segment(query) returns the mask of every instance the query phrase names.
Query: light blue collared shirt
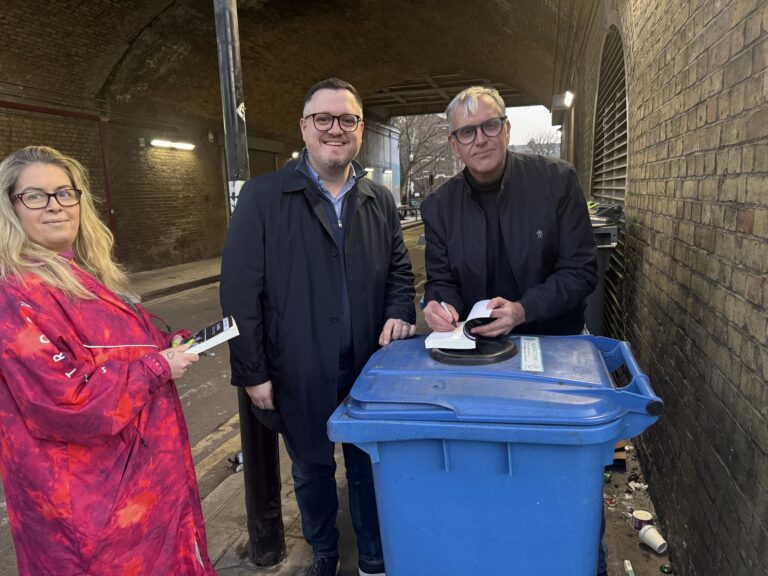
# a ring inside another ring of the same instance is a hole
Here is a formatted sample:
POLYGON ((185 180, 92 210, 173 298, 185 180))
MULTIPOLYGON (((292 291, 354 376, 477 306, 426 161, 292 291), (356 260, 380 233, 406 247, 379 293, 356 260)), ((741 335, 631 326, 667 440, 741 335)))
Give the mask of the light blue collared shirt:
POLYGON ((335 211, 338 220, 341 221, 344 199, 347 194, 355 185, 357 180, 365 176, 365 172, 357 162, 352 161, 349 177, 336 197, 331 194, 325 186, 323 181, 306 158, 306 148, 302 152, 302 156, 296 168, 296 170, 311 178, 321 192, 322 196, 331 203, 335 211), (306 173, 303 169, 305 165, 307 169, 306 173))

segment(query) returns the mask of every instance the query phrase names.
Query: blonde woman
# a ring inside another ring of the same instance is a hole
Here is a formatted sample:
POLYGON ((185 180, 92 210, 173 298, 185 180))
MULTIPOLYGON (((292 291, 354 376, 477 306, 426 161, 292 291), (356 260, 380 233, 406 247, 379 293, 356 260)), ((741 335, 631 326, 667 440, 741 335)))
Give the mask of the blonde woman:
POLYGON ((47 147, 27 147, 8 156, 0 165, 0 435, 0 466, 20 575, 215 575, 207 555, 205 534, 186 426, 173 379, 183 376, 198 355, 185 353, 187 346, 172 347, 182 336, 161 333, 151 322, 118 266, 111 260, 112 236, 96 214, 85 169, 75 160, 47 147))

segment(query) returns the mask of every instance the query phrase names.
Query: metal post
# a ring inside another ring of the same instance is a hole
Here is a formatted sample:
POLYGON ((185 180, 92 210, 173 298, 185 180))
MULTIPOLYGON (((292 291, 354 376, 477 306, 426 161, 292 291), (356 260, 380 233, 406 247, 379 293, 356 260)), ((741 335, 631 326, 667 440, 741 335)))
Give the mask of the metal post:
MULTIPOLYGON (((268 429, 256 420, 250 409, 251 402, 244 389, 238 389, 238 396, 245 490, 245 499, 249 540, 249 557, 256 566, 273 566, 285 557, 285 543, 280 494, 280 472, 277 434, 268 429)), ((236 0, 214 0, 217 39, 229 189, 230 210, 234 210, 242 185, 249 177, 249 170, 245 114, 240 56, 236 0)))

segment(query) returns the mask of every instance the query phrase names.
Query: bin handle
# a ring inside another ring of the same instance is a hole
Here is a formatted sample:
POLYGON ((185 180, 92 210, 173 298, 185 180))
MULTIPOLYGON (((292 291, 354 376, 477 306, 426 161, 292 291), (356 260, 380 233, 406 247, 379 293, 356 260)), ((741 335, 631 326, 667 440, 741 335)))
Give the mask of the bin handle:
POLYGON ((632 396, 631 404, 635 404, 641 400, 644 405, 644 412, 654 416, 660 415, 663 411, 664 405, 663 400, 656 395, 651 387, 648 376, 642 371, 632 353, 629 342, 598 336, 586 335, 577 337, 591 340, 601 353, 609 371, 613 372, 622 366, 626 366, 632 377, 630 382, 622 388, 617 388, 618 392, 632 396))
POLYGON ((630 392, 642 396, 648 400, 645 409, 648 414, 656 416, 660 415, 663 411, 664 405, 662 400, 652 390, 648 376, 642 372, 631 350, 629 343, 625 341, 617 341, 618 354, 620 354, 624 364, 630 372, 632 379, 628 385, 620 389, 623 392, 630 392))

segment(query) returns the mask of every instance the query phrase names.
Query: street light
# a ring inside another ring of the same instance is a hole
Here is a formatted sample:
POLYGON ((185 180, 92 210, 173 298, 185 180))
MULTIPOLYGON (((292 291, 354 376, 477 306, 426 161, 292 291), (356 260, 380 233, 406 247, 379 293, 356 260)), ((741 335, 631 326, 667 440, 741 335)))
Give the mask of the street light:
POLYGON ((563 124, 565 113, 568 110, 572 108, 573 101, 575 97, 574 93, 569 90, 562 94, 557 94, 553 96, 551 111, 551 124, 554 126, 563 124))
MULTIPOLYGON (((575 94, 569 90, 562 94, 558 94, 553 96, 551 115, 552 119, 552 125, 563 125, 566 118, 566 112, 568 115, 568 133, 567 131, 568 141, 567 145, 568 153, 568 160, 575 165, 575 152, 574 148, 575 130, 575 121, 574 117, 575 109, 573 105, 575 94)), ((561 147, 561 157, 563 152, 561 147)))

